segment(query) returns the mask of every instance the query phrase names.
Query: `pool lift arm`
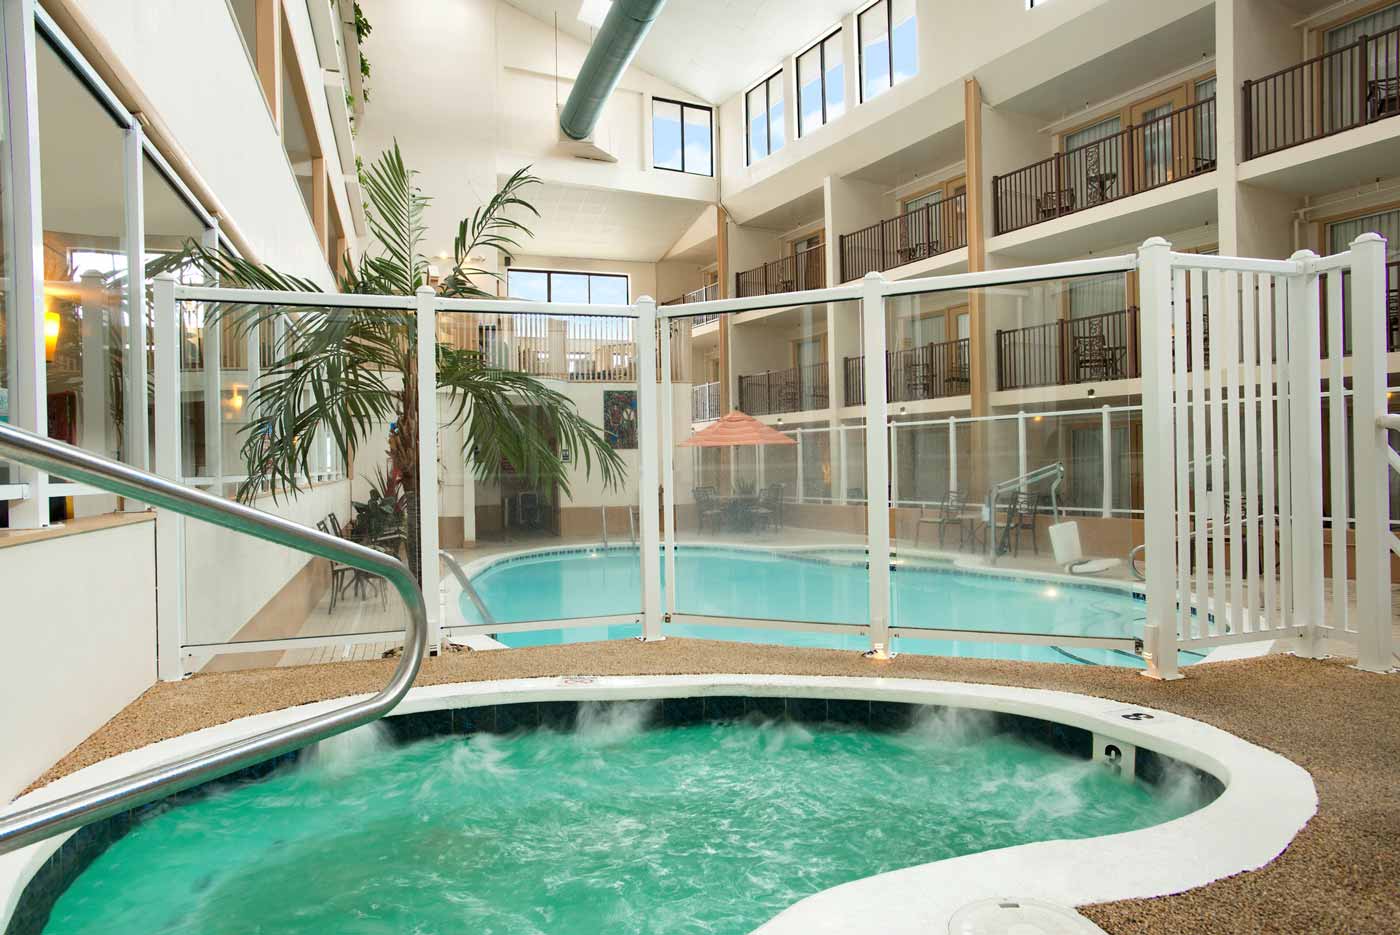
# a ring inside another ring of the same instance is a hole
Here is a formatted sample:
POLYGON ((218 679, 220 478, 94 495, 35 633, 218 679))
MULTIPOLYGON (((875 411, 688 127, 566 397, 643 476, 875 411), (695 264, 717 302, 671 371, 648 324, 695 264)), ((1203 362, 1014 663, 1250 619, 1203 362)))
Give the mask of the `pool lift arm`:
POLYGON ((999 535, 996 519, 996 505, 1002 494, 1014 490, 1021 490, 1030 485, 1052 478, 1050 489, 1052 517, 1055 522, 1059 522, 1058 490, 1065 473, 1063 462, 1055 462, 993 485, 989 490, 984 508, 986 513, 987 535, 987 556, 989 564, 995 564, 1000 553, 999 541, 1009 536, 1014 511, 1008 509, 1005 529, 999 535))

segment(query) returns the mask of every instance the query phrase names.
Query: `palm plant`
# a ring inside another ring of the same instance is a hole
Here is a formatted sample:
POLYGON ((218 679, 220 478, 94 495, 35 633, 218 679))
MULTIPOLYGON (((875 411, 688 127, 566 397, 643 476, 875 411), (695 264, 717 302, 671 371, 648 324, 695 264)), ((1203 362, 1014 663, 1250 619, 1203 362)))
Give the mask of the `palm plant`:
MULTIPOLYGON (((284 336, 277 342, 274 360, 247 396, 248 415, 242 452, 248 474, 238 493, 245 502, 268 488, 274 497, 296 494, 307 477, 316 437, 330 437, 347 464, 376 427, 389 423, 389 476, 404 488, 409 504, 409 557, 416 573, 417 495, 422 483, 436 483, 435 465, 420 465, 417 446, 418 374, 415 313, 377 309, 318 309, 223 305, 205 326, 217 326, 219 318, 233 316, 235 330, 244 334, 278 318, 287 322, 284 336)), ((557 484, 567 496, 570 477, 556 452, 560 446, 577 452, 588 475, 596 468, 608 488, 619 484, 624 470, 621 459, 568 397, 527 374, 493 367, 483 353, 438 342, 436 348, 437 386, 449 393, 446 424, 464 428, 464 451, 471 451, 477 477, 491 479, 508 466, 532 485, 557 484)), ((336 281, 340 293, 411 296, 429 281, 429 263, 423 252, 423 212, 428 203, 395 145, 362 172, 368 226, 381 251, 353 264, 347 253, 336 281)), ((514 173, 491 199, 458 225, 451 268, 436 287, 441 296, 491 298, 475 281, 498 275, 467 264, 477 251, 493 247, 508 255, 530 231, 511 215, 539 214, 521 193, 539 181, 526 168, 514 173)), ((191 242, 170 264, 191 263, 224 287, 320 292, 318 284, 191 242)))

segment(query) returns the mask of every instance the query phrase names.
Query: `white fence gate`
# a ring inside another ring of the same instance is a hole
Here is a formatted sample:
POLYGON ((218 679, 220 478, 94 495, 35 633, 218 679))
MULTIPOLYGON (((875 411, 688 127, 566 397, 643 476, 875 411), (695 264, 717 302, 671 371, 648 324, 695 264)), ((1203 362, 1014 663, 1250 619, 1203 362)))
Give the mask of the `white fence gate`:
POLYGON ((1385 671, 1391 667, 1390 554, 1400 543, 1389 530, 1388 470, 1400 457, 1391 454, 1386 436, 1385 241, 1367 233, 1348 252, 1321 259, 1307 250, 1284 262, 1179 254, 1158 237, 1141 248, 1144 471, 1148 616, 1145 644, 1150 675, 1176 679, 1178 651, 1271 639, 1291 639, 1299 655, 1320 656, 1328 639, 1346 644, 1364 670, 1385 671), (1356 611, 1350 609, 1348 554, 1354 555, 1356 611), (1325 357, 1321 313, 1324 292, 1327 306, 1325 357), (1348 336, 1355 355, 1344 361, 1348 336))

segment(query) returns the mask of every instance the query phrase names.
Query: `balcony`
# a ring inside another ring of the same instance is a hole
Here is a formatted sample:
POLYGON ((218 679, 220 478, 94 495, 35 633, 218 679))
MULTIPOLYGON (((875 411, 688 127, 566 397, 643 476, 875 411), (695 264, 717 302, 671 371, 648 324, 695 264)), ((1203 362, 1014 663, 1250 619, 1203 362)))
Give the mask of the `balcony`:
POLYGON ((1355 42, 1258 79, 1244 81, 1242 101, 1246 160, 1276 152, 1400 114, 1400 26, 1375 35, 1359 37, 1355 42))
POLYGON ((825 248, 824 244, 803 250, 736 275, 736 296, 749 297, 822 288, 826 288, 825 248))
POLYGON ((828 369, 825 362, 739 377, 739 410, 751 415, 766 415, 828 408, 829 403, 828 369))
POLYGON ((720 386, 717 381, 693 386, 692 391, 692 422, 698 422, 711 421, 720 418, 720 386))
MULTIPOLYGON (((682 305, 715 300, 719 298, 719 288, 718 283, 711 283, 701 288, 687 293, 679 297, 662 302, 661 305, 666 306, 682 305)), ((707 320, 713 320, 716 316, 703 316, 707 320)))
POLYGON ((1216 169, 1216 100, 1212 97, 1126 128, 1113 135, 1055 155, 1008 174, 993 178, 993 208, 995 233, 1000 235, 1102 205, 1216 169))
MULTIPOLYGON (((887 352, 887 399, 892 402, 909 402, 964 395, 970 392, 970 340, 964 339, 933 343, 914 348, 887 352)), ((844 358, 844 385, 846 406, 856 406, 865 404, 864 356, 844 358)))
POLYGON ((1060 386, 1140 377, 1138 309, 1134 307, 1109 313, 1057 321, 1013 330, 996 330, 995 341, 998 390, 1015 390, 1046 386, 1060 386))
POLYGON ((927 205, 898 217, 881 221, 852 233, 841 235, 839 242, 842 282, 856 280, 873 271, 882 272, 966 246, 966 194, 960 193, 942 201, 927 205))

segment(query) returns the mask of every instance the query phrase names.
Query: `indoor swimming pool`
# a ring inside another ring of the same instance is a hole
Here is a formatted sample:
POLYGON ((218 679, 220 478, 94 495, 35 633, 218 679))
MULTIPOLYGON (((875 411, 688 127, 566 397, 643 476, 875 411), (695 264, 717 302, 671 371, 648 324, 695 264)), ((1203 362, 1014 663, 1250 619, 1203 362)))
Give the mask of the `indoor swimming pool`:
MULTIPOLYGON (((967 631, 967 639, 894 638, 897 652, 1061 663, 1142 667, 1142 658, 1127 649, 978 640, 977 632, 1142 639, 1146 603, 1129 588, 1102 582, 1074 581, 954 567, 951 562, 899 562, 892 576, 893 626, 967 631)), ((864 551, 853 549, 778 551, 683 545, 676 552, 676 611, 683 614, 838 625, 863 623, 867 619, 868 581, 864 551)), ((555 548, 490 560, 471 575, 472 585, 497 624, 604 617, 640 613, 640 572, 637 548, 555 548)), ((816 628, 797 630, 674 621, 663 626, 665 635, 860 651, 870 647, 866 634, 816 628)), ((576 625, 501 632, 496 639, 512 648, 640 636, 640 624, 615 622, 610 625, 576 625)), ((463 594, 460 603, 464 620, 473 625, 486 623, 476 605, 463 594)), ((1182 663, 1198 661, 1202 655, 1183 651, 1182 663)))

